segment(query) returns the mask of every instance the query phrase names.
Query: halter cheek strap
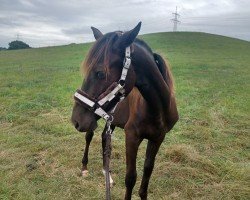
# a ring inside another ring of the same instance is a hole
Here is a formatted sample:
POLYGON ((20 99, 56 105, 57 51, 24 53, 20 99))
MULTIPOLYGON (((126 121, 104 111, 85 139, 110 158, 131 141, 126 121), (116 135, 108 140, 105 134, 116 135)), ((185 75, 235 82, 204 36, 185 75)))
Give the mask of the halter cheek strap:
POLYGON ((126 48, 125 52, 125 56, 124 60, 123 67, 120 79, 118 82, 114 82, 109 88, 96 99, 91 98, 88 94, 83 91, 78 89, 75 93, 74 96, 75 100, 82 105, 96 114, 102 118, 107 121, 112 121, 113 119, 112 115, 108 114, 104 109, 104 106, 108 106, 112 113, 114 112, 118 103, 124 99, 125 95, 125 91, 124 89, 126 77, 131 64, 131 56, 130 58, 131 53, 130 46, 126 48), (111 103, 113 105, 108 105, 111 103))

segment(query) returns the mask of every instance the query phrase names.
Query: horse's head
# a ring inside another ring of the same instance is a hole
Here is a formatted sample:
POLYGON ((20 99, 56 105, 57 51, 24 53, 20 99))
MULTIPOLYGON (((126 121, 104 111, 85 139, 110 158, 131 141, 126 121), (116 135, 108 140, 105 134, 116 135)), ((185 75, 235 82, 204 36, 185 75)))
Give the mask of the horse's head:
MULTIPOLYGON (((141 26, 140 22, 135 28, 129 31, 124 33, 120 32, 112 32, 104 35, 97 29, 91 26, 96 41, 93 46, 84 62, 84 75, 85 77, 81 89, 84 93, 88 94, 88 96, 95 100, 103 93, 106 91, 109 86, 116 82, 120 79, 123 67, 123 63, 125 55, 125 48, 131 45, 132 52, 133 50, 132 44, 139 32, 141 26)), ((76 102, 73 108, 72 121, 74 125, 77 130, 82 132, 89 131, 93 131, 97 126, 97 120, 100 118, 91 111, 77 102, 76 102)), ((125 93, 126 95, 131 91, 135 84, 135 73, 133 67, 133 62, 132 62, 125 81, 125 93)))

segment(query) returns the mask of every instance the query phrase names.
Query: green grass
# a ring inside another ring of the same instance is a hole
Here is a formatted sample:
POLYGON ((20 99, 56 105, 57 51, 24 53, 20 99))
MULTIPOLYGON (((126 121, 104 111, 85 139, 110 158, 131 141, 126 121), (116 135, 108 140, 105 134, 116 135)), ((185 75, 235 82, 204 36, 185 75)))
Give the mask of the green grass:
MULTIPOLYGON (((249 101, 250 63, 250 42, 215 35, 200 33, 180 33, 160 33, 141 36, 155 51, 168 58, 175 78, 176 94, 180 118, 174 129, 168 134, 158 154, 154 171, 149 185, 149 199, 250 199, 250 178, 249 125, 250 105, 249 101)), ((84 135, 76 131, 70 123, 70 119, 73 102, 72 96, 75 90, 81 85, 82 79, 80 71, 80 64, 92 44, 77 44, 64 46, 0 52, 0 199, 104 199, 105 195, 104 179, 101 170, 102 166, 101 151, 101 134, 103 123, 98 128, 91 144, 89 162, 90 177, 85 178, 80 177, 81 160, 82 150, 85 144, 84 135)), ((117 129, 113 138, 112 166, 113 176, 116 184, 112 191, 113 199, 122 199, 125 189, 124 183, 125 167, 124 133, 121 129, 117 129)), ((146 141, 140 147, 138 158, 138 177, 132 199, 139 199, 138 190, 142 174, 146 141)))

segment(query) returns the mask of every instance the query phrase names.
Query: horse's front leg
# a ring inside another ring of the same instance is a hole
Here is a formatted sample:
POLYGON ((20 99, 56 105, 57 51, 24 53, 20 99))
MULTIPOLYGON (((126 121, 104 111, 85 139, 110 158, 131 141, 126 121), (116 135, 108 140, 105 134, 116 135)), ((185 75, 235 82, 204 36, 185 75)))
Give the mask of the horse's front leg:
POLYGON ((92 140, 94 133, 93 131, 89 132, 86 132, 85 138, 86 142, 85 148, 84 150, 84 154, 82 160, 82 172, 81 172, 84 177, 88 175, 88 171, 87 167, 88 161, 88 155, 90 143, 92 140))
MULTIPOLYGON (((105 154, 106 142, 106 134, 105 136, 107 128, 106 125, 102 133, 102 149, 103 163, 103 167, 102 171, 104 176, 106 175, 105 168, 106 158, 105 154)), ((112 187, 114 183, 114 182, 111 176, 111 172, 110 174, 110 178, 109 176, 110 180, 110 187, 112 187)), ((112 131, 113 132, 115 128, 115 126, 111 125, 111 127, 110 127, 112 131)))
POLYGON ((149 181, 154 167, 155 159, 156 156, 160 146, 163 140, 164 139, 159 139, 159 141, 155 142, 153 142, 149 140, 147 145, 146 156, 145 160, 144 165, 143 175, 139 192, 139 194, 142 200, 147 200, 148 193, 147 193, 149 181))
POLYGON ((138 148, 142 140, 136 136, 135 132, 131 131, 126 131, 126 172, 125 183, 126 187, 125 200, 131 200, 132 192, 133 189, 135 185, 137 176, 136 165, 136 160, 137 156, 138 148))

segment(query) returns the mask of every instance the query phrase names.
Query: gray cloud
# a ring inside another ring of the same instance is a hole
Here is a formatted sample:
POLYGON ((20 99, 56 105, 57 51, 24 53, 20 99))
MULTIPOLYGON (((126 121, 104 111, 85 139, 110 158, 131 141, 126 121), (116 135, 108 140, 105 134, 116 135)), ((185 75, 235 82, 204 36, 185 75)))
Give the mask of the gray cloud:
POLYGON ((89 26, 95 26, 104 32, 108 32, 116 30, 128 30, 141 21, 143 22, 141 33, 145 33, 165 31, 172 31, 172 23, 170 20, 172 17, 172 13, 177 5, 181 15, 179 29, 181 31, 202 31, 237 37, 243 39, 250 40, 250 0, 146 0, 129 0, 125 1, 117 0, 72 0, 68 1, 64 0, 55 0, 51 1, 47 0, 0 0, 0 46, 7 46, 8 42, 16 38, 16 34, 19 34, 21 39, 34 47, 65 44, 73 42, 77 43, 90 41, 94 39, 89 26))

